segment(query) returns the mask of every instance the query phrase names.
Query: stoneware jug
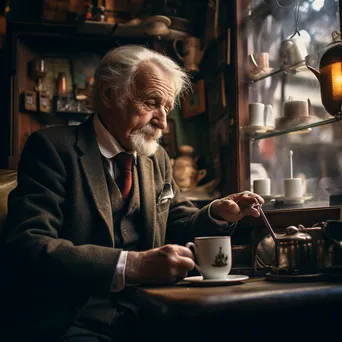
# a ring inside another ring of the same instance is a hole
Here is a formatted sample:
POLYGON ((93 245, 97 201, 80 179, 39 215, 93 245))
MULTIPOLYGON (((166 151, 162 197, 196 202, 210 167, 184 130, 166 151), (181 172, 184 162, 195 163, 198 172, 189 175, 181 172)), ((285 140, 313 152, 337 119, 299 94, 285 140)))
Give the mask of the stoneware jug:
POLYGON ((206 176, 207 172, 205 169, 197 170, 196 159, 192 155, 194 151, 194 147, 187 145, 183 145, 179 147, 180 156, 173 161, 173 176, 175 181, 182 191, 186 190, 196 188, 197 184, 206 176))
POLYGON ((201 62, 207 47, 206 45, 202 50, 201 47, 201 42, 199 38, 191 36, 187 36, 183 41, 178 39, 173 41, 173 46, 177 56, 184 64, 184 68, 190 71, 197 72, 199 71, 199 65, 201 62), (181 43, 183 46, 182 52, 183 56, 179 52, 178 47, 181 43))

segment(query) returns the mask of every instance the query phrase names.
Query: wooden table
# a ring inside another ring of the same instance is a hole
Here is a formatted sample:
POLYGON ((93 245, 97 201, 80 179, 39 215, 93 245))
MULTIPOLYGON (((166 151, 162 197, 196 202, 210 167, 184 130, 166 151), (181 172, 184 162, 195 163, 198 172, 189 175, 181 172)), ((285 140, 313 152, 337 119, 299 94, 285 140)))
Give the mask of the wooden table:
POLYGON ((263 278, 251 278, 245 282, 237 285, 209 287, 200 287, 181 282, 173 286, 153 287, 134 286, 126 289, 124 293, 124 302, 134 305, 139 311, 140 319, 147 332, 146 337, 150 340, 154 336, 156 340, 180 340, 189 341, 223 339, 230 331, 237 335, 241 334, 246 338, 262 337, 262 340, 274 339, 276 333, 293 338, 293 331, 297 331, 296 336, 302 332, 304 337, 316 337, 323 332, 325 338, 330 337, 338 331, 337 327, 342 326, 342 282, 275 282, 267 281, 263 278))

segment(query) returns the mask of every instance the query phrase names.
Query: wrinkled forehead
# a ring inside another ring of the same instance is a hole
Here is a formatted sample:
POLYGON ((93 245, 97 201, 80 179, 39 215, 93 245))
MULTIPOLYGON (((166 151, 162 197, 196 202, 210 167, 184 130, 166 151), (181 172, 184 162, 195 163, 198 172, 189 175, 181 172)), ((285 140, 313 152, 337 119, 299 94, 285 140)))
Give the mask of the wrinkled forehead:
POLYGON ((136 92, 141 94, 150 91, 154 91, 162 96, 166 98, 175 98, 175 86, 173 78, 171 74, 166 72, 156 65, 152 63, 143 63, 139 68, 135 77, 135 84, 136 92))

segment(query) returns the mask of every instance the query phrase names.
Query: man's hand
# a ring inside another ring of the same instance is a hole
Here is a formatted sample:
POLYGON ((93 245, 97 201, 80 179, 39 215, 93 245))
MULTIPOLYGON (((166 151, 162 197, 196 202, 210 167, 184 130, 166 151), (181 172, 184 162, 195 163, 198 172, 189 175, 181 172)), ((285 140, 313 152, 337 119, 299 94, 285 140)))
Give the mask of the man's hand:
POLYGON ((126 265, 125 276, 127 282, 151 284, 168 284, 173 283, 185 277, 188 271, 194 268, 193 254, 189 249, 183 246, 170 244, 161 247, 141 252, 128 252, 126 265))
POLYGON ((243 216, 250 215, 256 217, 260 215, 258 210, 254 208, 250 208, 253 203, 259 203, 263 204, 264 202, 263 198, 256 194, 249 191, 245 191, 240 193, 230 195, 221 199, 214 201, 211 206, 211 214, 213 218, 220 220, 224 220, 228 222, 236 222, 240 220, 243 216))

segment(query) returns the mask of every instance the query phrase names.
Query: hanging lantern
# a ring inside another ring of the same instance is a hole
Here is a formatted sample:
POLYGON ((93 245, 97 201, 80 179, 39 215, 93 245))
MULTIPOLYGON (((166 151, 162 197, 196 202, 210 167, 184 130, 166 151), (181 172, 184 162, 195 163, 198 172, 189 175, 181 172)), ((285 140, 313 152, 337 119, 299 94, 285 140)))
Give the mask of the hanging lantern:
POLYGON ((319 66, 319 71, 311 66, 307 65, 307 68, 312 71, 320 82, 322 104, 329 114, 340 117, 342 114, 342 43, 338 43, 330 48, 325 52, 321 58, 319 66))

